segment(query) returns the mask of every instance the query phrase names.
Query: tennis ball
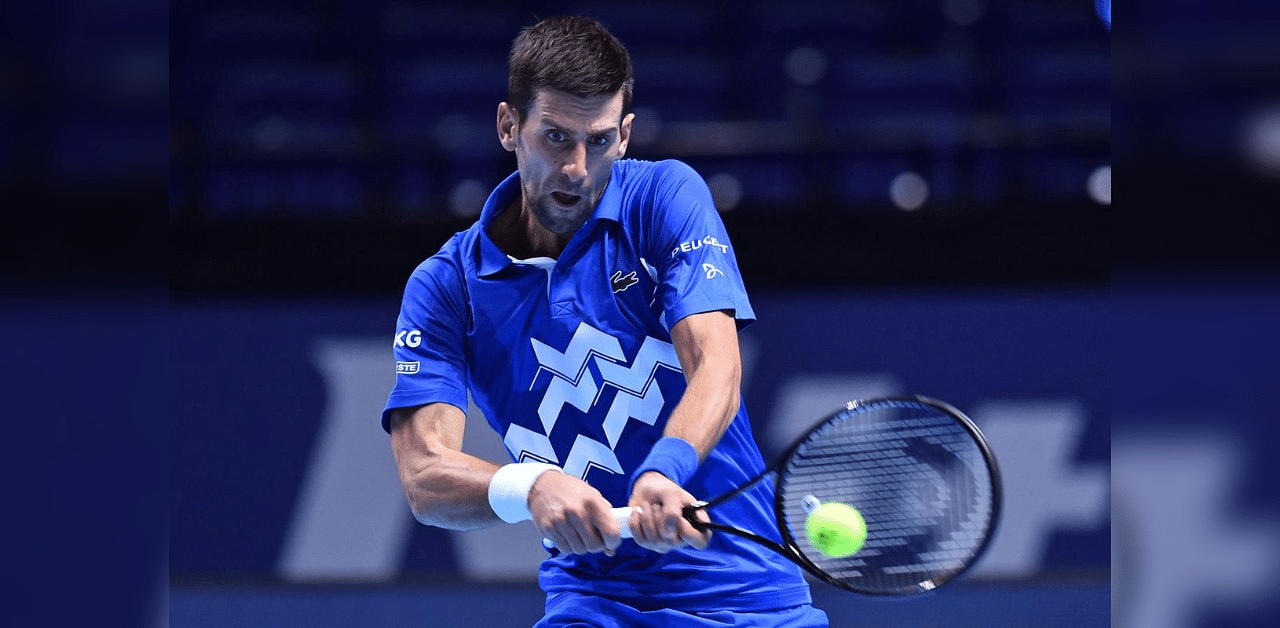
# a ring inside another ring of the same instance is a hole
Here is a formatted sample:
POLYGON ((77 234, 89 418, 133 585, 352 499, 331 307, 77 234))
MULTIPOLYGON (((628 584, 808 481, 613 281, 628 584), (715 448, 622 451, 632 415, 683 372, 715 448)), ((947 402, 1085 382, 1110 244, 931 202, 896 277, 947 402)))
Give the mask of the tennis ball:
POLYGON ((819 505, 806 518, 806 529, 809 542, 824 555, 840 558, 847 557, 859 551, 865 541, 867 532, 864 518, 856 509, 844 503, 831 502, 819 505))

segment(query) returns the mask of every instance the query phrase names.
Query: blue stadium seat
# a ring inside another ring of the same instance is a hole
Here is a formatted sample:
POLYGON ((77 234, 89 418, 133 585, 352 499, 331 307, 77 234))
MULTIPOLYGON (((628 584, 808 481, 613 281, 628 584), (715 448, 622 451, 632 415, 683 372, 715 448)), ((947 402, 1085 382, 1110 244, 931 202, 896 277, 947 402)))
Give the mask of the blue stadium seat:
POLYGON ((646 2, 642 5, 626 0, 608 0, 604 2, 573 2, 564 7, 562 13, 587 15, 601 22, 629 49, 634 62, 650 54, 677 51, 701 51, 721 49, 735 34, 732 28, 726 28, 726 18, 736 10, 730 5, 719 5, 703 2, 677 2, 669 0, 646 2))
POLYGON ((1014 177, 1021 183, 1021 193, 1031 198, 1055 201, 1070 200, 1083 200, 1088 198, 1087 179, 1095 168, 1110 163, 1110 154, 1089 155, 1068 147, 1054 148, 1050 147, 1018 150, 1014 159, 1008 165, 1009 176, 1014 177))
POLYGON ((894 15, 892 6, 870 3, 844 3, 821 0, 765 0, 748 3, 743 9, 746 19, 744 44, 748 49, 760 45, 776 47, 783 51, 798 46, 812 46, 826 49, 837 54, 852 51, 883 50, 890 35, 889 28, 894 15))
POLYGON ((399 163, 395 167, 391 186, 392 206, 403 217, 418 218, 430 215, 439 211, 439 190, 435 189, 435 184, 432 179, 432 173, 428 165, 420 161, 399 163))
POLYGON ((361 83, 355 74, 345 67, 315 64, 274 63, 270 64, 248 64, 228 69, 217 83, 204 120, 206 137, 212 148, 248 153, 287 154, 317 153, 334 155, 355 152, 360 138, 357 128, 361 111, 361 83))
POLYGON ((714 120, 723 119, 730 107, 732 71, 718 59, 702 54, 667 52, 633 58, 636 85, 633 105, 655 108, 663 121, 714 120))
POLYGON ((309 10, 228 5, 209 10, 189 20, 189 31, 175 33, 171 40, 176 43, 172 54, 186 67, 174 74, 172 99, 175 109, 184 114, 209 106, 220 81, 230 68, 252 64, 307 63, 323 57, 329 40, 326 23, 309 10))
MULTIPOLYGON (((495 56, 438 55, 434 56, 409 58, 394 64, 388 64, 386 70, 392 81, 388 86, 393 92, 390 96, 400 95, 421 100, 456 99, 463 102, 477 96, 491 99, 497 97, 505 99, 507 83, 507 70, 504 57, 495 56)), ((498 100, 493 100, 495 108, 498 100)))
POLYGON ((505 63, 508 47, 522 24, 520 13, 510 8, 479 3, 458 3, 446 4, 397 1, 378 4, 362 2, 339 2, 339 20, 357 25, 351 36, 364 38, 372 60, 379 64, 392 64, 408 58, 441 55, 490 55, 497 63, 505 63))
MULTIPOLYGON (((169 169, 168 185, 169 201, 169 220, 173 222, 188 205, 185 197, 188 186, 188 175, 184 166, 177 163, 171 163, 169 169)), ((5 165, 3 161, 4 157, 0 151, 0 171, 2 171, 5 165)), ((0 145, 1 152, 4 146, 0 145)))
POLYGON ((253 102, 285 102, 326 106, 345 107, 355 102, 358 92, 358 81, 354 72, 340 64, 294 63, 255 63, 243 64, 229 69, 216 95, 219 105, 234 105, 253 102))
POLYGON ((850 116, 919 112, 964 113, 976 102, 977 68, 960 56, 931 54, 927 55, 855 54, 839 60, 834 69, 829 92, 831 97, 829 110, 833 115, 840 113, 850 116))
POLYGON ((965 190, 965 196, 976 204, 983 205, 997 202, 1006 190, 1010 158, 1004 150, 990 149, 981 149, 974 152, 968 161, 968 184, 965 190))
POLYGON ((504 61, 478 57, 455 57, 413 59, 388 68, 381 74, 384 101, 380 106, 379 125, 387 143, 394 151, 440 150, 453 154, 472 154, 492 151, 496 143, 495 117, 498 103, 506 99, 507 72, 504 61))
POLYGON ((964 140, 970 117, 979 107, 978 70, 962 58, 938 55, 859 55, 844 58, 835 68, 831 83, 826 90, 825 118, 832 131, 852 144, 872 148, 908 150, 925 149, 941 153, 956 150, 964 140))
POLYGON ((212 220, 240 217, 256 217, 270 209, 282 206, 285 202, 277 177, 267 169, 229 165, 220 167, 211 167, 206 173, 201 205, 205 219, 212 220))
POLYGON ((1082 44, 1092 44, 1109 42, 1110 34, 1095 13, 1093 3, 1086 0, 1078 2, 1064 2, 1060 0, 1025 0, 1020 2, 992 3, 989 19, 996 28, 988 31, 992 38, 1001 40, 1011 55, 1042 49, 1069 48, 1082 44))
POLYGON ((214 216, 356 216, 374 192, 401 216, 429 218, 449 211, 447 199, 457 182, 472 178, 490 188, 515 165, 497 145, 493 120, 497 103, 506 99, 506 53, 519 28, 548 15, 583 12, 603 21, 631 50, 636 73, 635 108, 652 110, 662 123, 738 120, 809 122, 822 134, 824 155, 802 156, 762 152, 722 157, 682 155, 705 175, 730 174, 741 184, 742 207, 793 207, 814 190, 833 189, 835 202, 896 212, 888 198, 888 182, 907 169, 928 179, 933 198, 993 203, 1008 195, 1010 177, 1045 195, 1083 195, 1082 178, 1102 157, 1077 158, 1082 146, 1106 140, 1110 131, 1110 38, 1087 2, 986 3, 983 17, 968 28, 950 24, 937 2, 840 3, 823 0, 748 0, 738 3, 559 0, 530 9, 491 0, 437 3, 402 0, 224 0, 196 0, 173 17, 174 58, 180 61, 171 86, 171 126, 195 129, 197 158, 171 181, 171 217, 193 188, 214 216), (969 145, 976 112, 1017 138, 1071 137, 1074 143, 1011 156, 1009 148, 969 145), (376 185, 363 169, 372 155, 390 159, 376 185), (216 160, 207 172, 199 158, 216 160))
POLYGON ((808 166, 809 159, 790 155, 754 155, 727 157, 704 157, 692 156, 681 159, 692 166, 705 179, 709 181, 720 175, 731 175, 741 187, 741 211, 750 211, 755 208, 764 207, 790 206, 802 200, 808 187, 809 176, 815 171, 808 166))
POLYGON ((919 164, 900 152, 887 152, 873 153, 867 152, 857 156, 840 158, 835 161, 833 172, 835 177, 834 186, 837 197, 845 206, 855 208, 859 211, 878 211, 887 212, 898 211, 890 200, 889 191, 894 178, 905 171, 926 172, 919 164))
POLYGON ((314 59, 323 54, 323 46, 328 40, 327 24, 313 11, 258 8, 226 8, 200 16, 193 24, 193 31, 184 38, 174 38, 181 42, 181 47, 197 61, 223 61, 234 62, 248 60, 314 59))
POLYGON ((41 147, 48 161, 45 165, 58 181, 72 184, 151 180, 158 179, 166 170, 166 162, 163 150, 164 125, 142 114, 130 116, 103 116, 92 113, 61 112, 53 117, 54 121, 41 147))
POLYGON ((350 163, 334 162, 326 163, 302 162, 248 163, 231 162, 210 167, 203 191, 203 209, 208 219, 259 219, 275 216, 309 220, 316 219, 355 218, 364 213, 372 191, 368 175, 350 163))
POLYGON ((739 42, 734 52, 739 61, 737 71, 739 84, 740 116, 751 119, 777 119, 791 117, 794 112, 794 92, 799 84, 786 72, 787 56, 802 49, 814 50, 825 64, 812 87, 821 88, 830 82, 832 71, 838 59, 855 52, 869 52, 883 49, 882 42, 887 36, 890 13, 884 6, 862 3, 853 4, 803 0, 796 2, 767 0, 747 4, 741 10, 739 42))
POLYGON ((1088 46, 1068 49, 1030 52, 1010 64, 1011 69, 1002 85, 1005 110, 1019 123, 1031 127, 1056 127, 1109 129, 1111 113, 1111 62, 1109 50, 1088 46))
POLYGON ((499 148, 494 139, 494 148, 486 152, 459 158, 450 158, 442 170, 447 185, 454 185, 466 179, 474 179, 484 187, 487 193, 516 169, 515 157, 499 148))

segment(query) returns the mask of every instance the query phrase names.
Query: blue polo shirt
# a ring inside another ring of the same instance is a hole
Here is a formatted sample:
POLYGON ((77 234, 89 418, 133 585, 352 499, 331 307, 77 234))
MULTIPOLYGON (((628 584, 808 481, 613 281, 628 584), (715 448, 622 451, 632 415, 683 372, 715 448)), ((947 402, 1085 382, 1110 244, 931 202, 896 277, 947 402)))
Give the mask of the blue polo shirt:
MULTIPOLYGON (((468 390, 515 462, 549 462, 593 485, 614 507, 628 504, 628 480, 656 442, 686 386, 669 331, 685 315, 720 310, 731 312, 741 329, 754 320, 730 241, 703 178, 681 161, 618 160, 594 215, 576 232, 558 259, 515 260, 500 250, 485 230, 497 215, 520 197, 518 172, 511 175, 491 193, 476 224, 455 236, 414 271, 405 290, 394 347, 397 381, 382 416, 384 430, 392 409, 443 401, 466 411, 468 390)), ((568 592, 609 596, 637 606, 701 610, 767 610, 809 603, 811 594, 798 568, 782 557, 729 534, 715 534, 708 550, 684 549, 659 555, 626 540, 615 556, 552 554, 541 567, 540 584, 549 595, 568 592)), ((765 469, 742 406, 719 443, 684 487, 695 497, 708 500, 747 481, 765 469)), ((773 490, 766 484, 709 512, 715 520, 779 538, 772 512, 773 490)))

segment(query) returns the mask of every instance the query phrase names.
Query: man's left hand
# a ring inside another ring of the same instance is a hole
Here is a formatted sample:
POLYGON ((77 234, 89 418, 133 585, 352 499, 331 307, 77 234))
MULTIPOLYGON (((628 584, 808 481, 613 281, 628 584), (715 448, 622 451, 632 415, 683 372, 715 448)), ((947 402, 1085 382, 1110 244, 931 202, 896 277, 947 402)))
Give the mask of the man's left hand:
MULTIPOLYGON (((703 532, 696 529, 682 514, 683 508, 697 501, 693 496, 661 473, 650 471, 640 476, 634 484, 629 506, 633 509, 629 524, 635 541, 641 546, 656 552, 665 553, 681 547, 691 546, 697 549, 704 549, 710 544, 711 530, 703 532)), ((708 515, 700 510, 697 515, 701 521, 710 522, 708 515)))

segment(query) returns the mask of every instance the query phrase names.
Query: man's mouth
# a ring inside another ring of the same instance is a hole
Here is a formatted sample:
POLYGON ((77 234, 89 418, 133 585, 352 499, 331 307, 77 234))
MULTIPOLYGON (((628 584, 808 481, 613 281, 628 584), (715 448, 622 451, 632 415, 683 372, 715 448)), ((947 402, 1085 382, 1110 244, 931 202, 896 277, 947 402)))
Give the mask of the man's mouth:
POLYGON ((562 206, 568 207, 576 204, 581 200, 581 196, 569 194, 559 191, 551 192, 552 199, 557 203, 562 206))

